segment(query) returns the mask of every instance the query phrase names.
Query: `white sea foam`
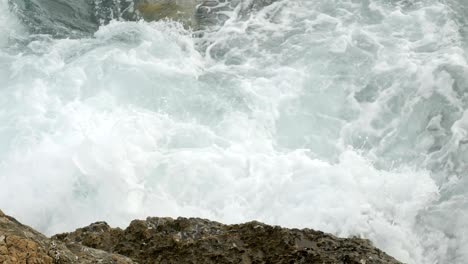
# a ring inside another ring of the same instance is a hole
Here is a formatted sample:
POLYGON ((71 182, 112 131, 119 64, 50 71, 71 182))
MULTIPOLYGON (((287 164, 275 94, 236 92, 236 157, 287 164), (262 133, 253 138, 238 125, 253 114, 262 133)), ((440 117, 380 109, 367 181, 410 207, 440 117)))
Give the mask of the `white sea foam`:
POLYGON ((0 0, 0 15, 1 13, 0 20, 0 48, 5 48, 10 44, 14 45, 15 44, 8 41, 12 38, 17 37, 24 35, 24 29, 20 22, 14 14, 10 12, 8 4, 8 0, 0 0))
POLYGON ((17 36, 10 32, 25 32, 3 0, 0 4, 2 19, 0 42, 0 208, 48 234, 66 231, 102 219, 113 225, 125 226, 131 219, 152 216, 199 216, 230 223, 257 220, 286 226, 315 228, 342 236, 358 235, 369 239, 390 254, 407 263, 462 263, 468 256, 467 174, 468 146, 468 70, 463 25, 456 8, 459 3, 430 0, 408 2, 376 0, 362 2, 338 0, 334 1, 280 1, 242 19, 235 9, 223 26, 196 37, 175 22, 114 22, 100 28, 91 38, 55 39, 45 35, 17 36))

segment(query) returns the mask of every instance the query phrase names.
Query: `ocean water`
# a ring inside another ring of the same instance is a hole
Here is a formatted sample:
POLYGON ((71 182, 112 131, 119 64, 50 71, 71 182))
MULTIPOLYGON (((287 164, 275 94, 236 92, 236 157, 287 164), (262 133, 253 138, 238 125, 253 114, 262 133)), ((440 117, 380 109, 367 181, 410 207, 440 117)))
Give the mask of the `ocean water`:
POLYGON ((206 27, 192 29, 170 20, 154 22, 115 20, 98 25, 89 14, 90 5, 73 0, 16 1, 0 0, 0 209, 49 235, 87 225, 94 221, 103 220, 114 226, 126 226, 132 219, 150 216, 196 216, 231 224, 254 220, 287 227, 314 228, 344 237, 355 236, 367 238, 391 255, 407 263, 466 263, 468 249, 468 2, 460 0, 280 0, 266 6, 249 9, 251 1, 236 1, 222 11, 222 18, 206 27))

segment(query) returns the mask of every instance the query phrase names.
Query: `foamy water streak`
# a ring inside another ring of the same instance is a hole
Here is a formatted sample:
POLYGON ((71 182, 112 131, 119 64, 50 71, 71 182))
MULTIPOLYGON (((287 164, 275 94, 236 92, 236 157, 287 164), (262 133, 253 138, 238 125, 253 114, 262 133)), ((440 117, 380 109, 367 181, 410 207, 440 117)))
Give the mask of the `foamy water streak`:
POLYGON ((247 15, 241 7, 227 10, 225 24, 193 37, 191 33, 175 22, 114 22, 99 29, 91 38, 55 39, 48 35, 29 35, 8 7, 7 1, 1 0, 0 34, 0 208, 48 234, 70 230, 100 219, 121 227, 133 219, 148 216, 199 216, 230 223, 241 222, 254 219, 284 226, 315 228, 342 236, 356 235, 371 239, 376 245, 400 260, 410 263, 462 263, 468 256, 467 174, 468 164, 468 78, 465 4, 460 1, 345 1, 280 1, 247 15))

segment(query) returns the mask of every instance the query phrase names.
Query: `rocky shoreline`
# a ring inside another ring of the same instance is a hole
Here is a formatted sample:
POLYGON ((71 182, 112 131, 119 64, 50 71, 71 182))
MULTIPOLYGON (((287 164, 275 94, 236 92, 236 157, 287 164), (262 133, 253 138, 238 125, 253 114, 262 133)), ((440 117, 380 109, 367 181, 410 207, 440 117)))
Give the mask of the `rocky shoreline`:
POLYGON ((289 229, 263 224, 255 221, 236 225, 227 225, 199 218, 168 218, 150 217, 145 220, 133 220, 126 229, 112 228, 104 222, 98 222, 70 233, 59 234, 49 238, 0 211, 0 263, 6 264, 15 263, 32 263, 36 264, 69 263, 203 263, 306 263, 393 264, 401 263, 375 247, 368 240, 357 238, 340 238, 322 232, 309 229, 289 229))

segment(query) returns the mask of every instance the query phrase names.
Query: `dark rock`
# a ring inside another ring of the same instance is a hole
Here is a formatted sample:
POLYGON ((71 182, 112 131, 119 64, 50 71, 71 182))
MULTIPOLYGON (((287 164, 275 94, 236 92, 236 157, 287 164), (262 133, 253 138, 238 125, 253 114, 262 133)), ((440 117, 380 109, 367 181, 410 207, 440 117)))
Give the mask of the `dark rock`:
POLYGON ((53 237, 68 244, 73 243, 127 256, 139 263, 350 263, 354 264, 401 263, 373 246, 370 241, 358 238, 343 239, 321 232, 308 229, 289 229, 252 222, 236 225, 228 225, 197 218, 180 218, 176 219, 151 217, 145 221, 139 220, 132 221, 129 227, 124 230, 111 228, 105 223, 101 222, 93 224, 87 227, 78 229, 75 232, 57 235, 53 237))
POLYGON ((57 264, 80 263, 126 264, 135 263, 240 263, 246 264, 255 263, 279 263, 380 264, 395 264, 399 262, 373 246, 370 241, 358 238, 338 238, 332 235, 309 229, 288 229, 256 222, 234 225, 227 225, 199 218, 180 218, 176 219, 151 217, 144 220, 133 220, 127 229, 112 228, 104 222, 98 222, 70 233, 61 234, 48 238, 0 211, 0 263, 6 264, 15 263, 57 264))

